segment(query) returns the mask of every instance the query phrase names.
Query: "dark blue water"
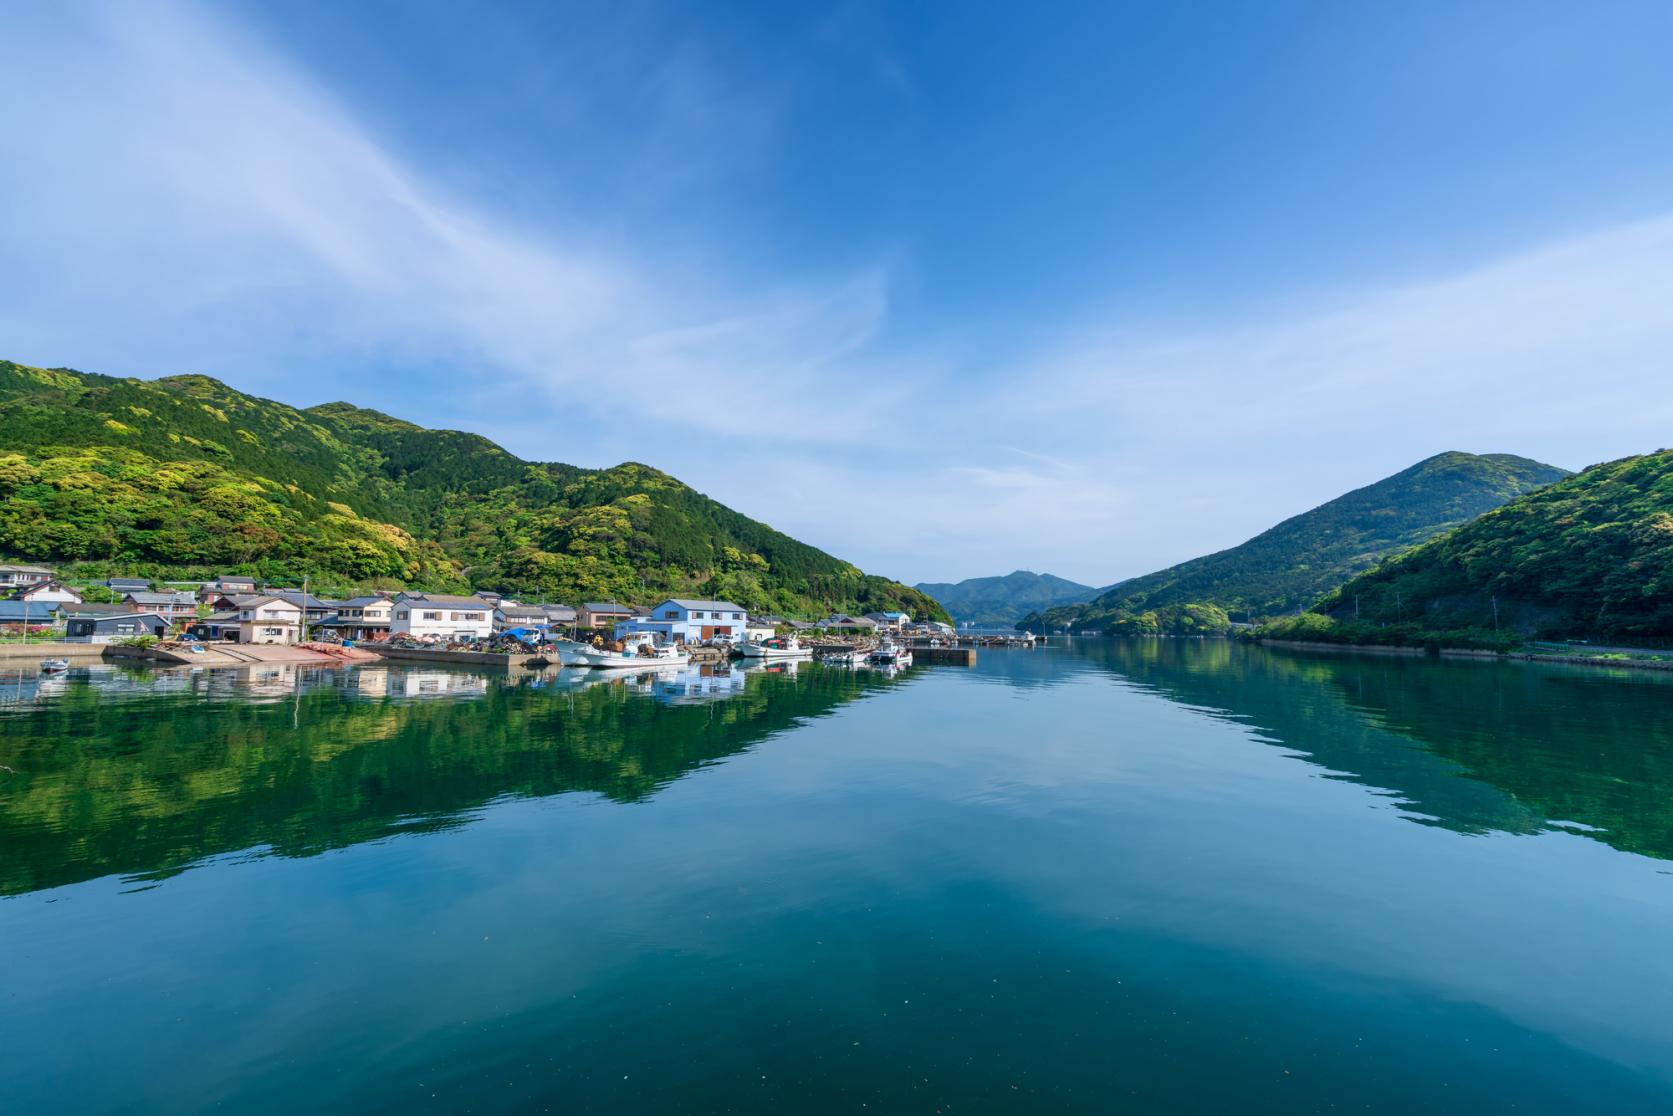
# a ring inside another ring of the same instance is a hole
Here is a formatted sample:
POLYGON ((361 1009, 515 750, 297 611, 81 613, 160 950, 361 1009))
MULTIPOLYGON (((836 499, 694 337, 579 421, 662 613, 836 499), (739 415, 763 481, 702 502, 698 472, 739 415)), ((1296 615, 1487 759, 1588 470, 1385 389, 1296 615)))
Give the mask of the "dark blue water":
POLYGON ((101 669, 46 683, 0 678, 0 915, 0 1095, 9 1111, 1085 1111, 1669 1112, 1673 1100, 1673 690, 1660 678, 1547 668, 1297 656, 1222 643, 1114 641, 1027 652, 983 652, 978 668, 664 676, 612 682, 385 669, 139 675, 101 669))

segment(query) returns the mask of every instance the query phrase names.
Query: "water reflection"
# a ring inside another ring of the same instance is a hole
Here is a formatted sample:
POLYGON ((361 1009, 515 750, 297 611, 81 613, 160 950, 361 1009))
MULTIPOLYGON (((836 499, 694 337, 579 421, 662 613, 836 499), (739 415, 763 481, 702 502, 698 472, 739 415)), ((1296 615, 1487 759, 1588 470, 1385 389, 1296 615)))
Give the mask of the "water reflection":
POLYGON ((698 767, 737 753, 778 732, 896 682, 881 674, 803 665, 799 672, 689 668, 672 672, 553 671, 545 675, 509 676, 389 664, 351 669, 280 666, 225 670, 135 670, 104 666, 76 669, 56 679, 10 679, 11 698, 0 713, 0 795, 0 894, 14 894, 114 873, 161 877, 213 856, 241 849, 303 856, 404 831, 452 827, 495 798, 589 792, 623 802, 640 799, 698 767))
POLYGON ((1260 737, 1346 778, 1389 790, 1406 806, 1411 820, 1469 834, 1493 831, 1526 834, 1557 828, 1586 834, 1619 849, 1665 859, 1673 858, 1673 679, 1656 674, 1526 664, 1438 661, 1419 658, 1329 655, 1269 650, 1227 641, 1154 640, 1089 640, 1061 652, 1181 703, 1252 726, 1260 737))

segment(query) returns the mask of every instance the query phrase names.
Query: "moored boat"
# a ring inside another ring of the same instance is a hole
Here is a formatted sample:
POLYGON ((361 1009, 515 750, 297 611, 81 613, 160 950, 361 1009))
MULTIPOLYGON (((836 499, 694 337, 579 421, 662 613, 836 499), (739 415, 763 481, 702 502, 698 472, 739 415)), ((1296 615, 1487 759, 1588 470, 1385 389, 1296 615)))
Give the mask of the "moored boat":
POLYGON ((594 668, 627 669, 646 669, 683 666, 690 659, 684 650, 671 644, 663 644, 646 640, 638 643, 627 643, 620 651, 581 644, 569 644, 559 652, 561 662, 566 665, 594 668))
POLYGON ((67 658, 44 659, 40 663, 40 673, 47 674, 63 673, 68 670, 70 663, 67 658))
POLYGON ((874 663, 902 666, 909 665, 912 660, 911 651, 903 646, 896 644, 892 639, 886 639, 867 656, 868 660, 874 663))
POLYGON ((803 647, 795 635, 748 642, 742 644, 739 650, 744 657, 770 660, 777 659, 810 658, 814 652, 809 648, 803 647))

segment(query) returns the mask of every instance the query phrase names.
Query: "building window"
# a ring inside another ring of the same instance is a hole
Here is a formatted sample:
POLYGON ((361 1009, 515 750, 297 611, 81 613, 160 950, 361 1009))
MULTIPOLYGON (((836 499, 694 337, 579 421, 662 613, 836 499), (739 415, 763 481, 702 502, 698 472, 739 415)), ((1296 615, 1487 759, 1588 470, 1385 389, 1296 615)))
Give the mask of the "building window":
POLYGON ((442 614, 439 612, 424 612, 422 615, 422 619, 432 621, 438 621, 442 619, 442 614))

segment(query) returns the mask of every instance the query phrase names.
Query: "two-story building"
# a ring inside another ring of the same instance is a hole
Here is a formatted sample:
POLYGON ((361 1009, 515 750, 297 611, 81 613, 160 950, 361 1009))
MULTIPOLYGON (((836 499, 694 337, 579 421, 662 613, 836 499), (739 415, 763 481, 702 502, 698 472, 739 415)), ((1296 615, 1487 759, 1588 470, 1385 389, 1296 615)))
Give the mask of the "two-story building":
POLYGON ((341 638, 352 640, 382 640, 388 638, 392 626, 395 603, 391 598, 377 595, 369 595, 337 602, 336 614, 322 622, 320 626, 333 628, 341 638))
POLYGON ((199 600, 208 603, 225 596, 255 595, 257 590, 256 579, 249 577, 226 575, 205 583, 198 591, 199 600))
POLYGON ((513 605, 501 603, 494 611, 496 626, 500 630, 531 628, 544 628, 548 626, 547 613, 543 607, 536 605, 513 605))
POLYGON ((605 629, 610 628, 622 621, 631 620, 636 613, 630 606, 613 602, 585 602, 577 609, 577 623, 580 628, 605 629))
POLYGON ((154 612, 172 619, 196 618, 198 604, 197 598, 192 592, 178 591, 159 592, 143 591, 131 591, 123 594, 123 602, 132 612, 154 612))
POLYGON ((748 621, 747 611, 735 603, 725 601, 685 599, 667 599, 649 611, 649 615, 622 621, 615 626, 616 638, 621 639, 634 634, 657 633, 672 641, 695 643, 718 639, 740 641, 745 638, 748 621))
POLYGON ((303 618, 301 606, 275 594, 240 598, 238 613, 238 642, 253 644, 291 644, 299 642, 303 618))
POLYGON ((493 632, 493 607, 480 597, 417 593, 401 593, 395 599, 390 631, 392 635, 407 635, 421 639, 429 637, 446 640, 465 638, 478 639, 488 638, 493 632))
POLYGON ((897 632, 901 631, 912 621, 909 613, 895 611, 878 611, 866 613, 864 618, 871 620, 881 629, 897 632))
POLYGON ((0 592, 9 592, 35 585, 52 579, 53 571, 45 566, 4 564, 0 566, 0 592))

